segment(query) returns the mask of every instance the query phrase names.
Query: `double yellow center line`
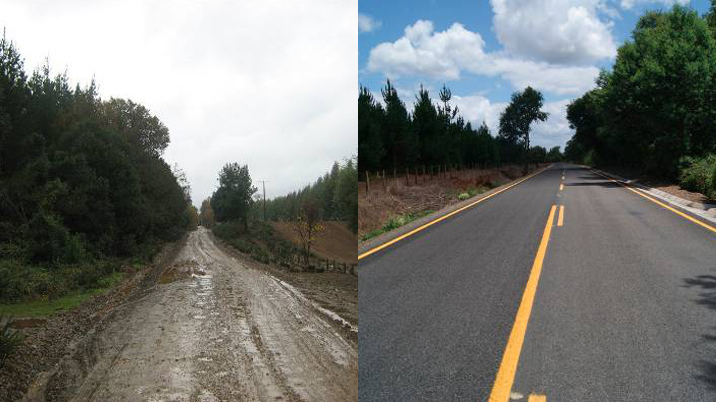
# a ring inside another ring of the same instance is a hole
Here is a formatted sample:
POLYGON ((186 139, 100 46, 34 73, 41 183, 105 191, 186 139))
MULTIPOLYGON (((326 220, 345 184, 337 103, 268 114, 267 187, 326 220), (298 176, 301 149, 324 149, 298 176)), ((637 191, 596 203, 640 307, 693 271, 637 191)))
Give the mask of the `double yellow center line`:
MULTIPOLYGON (((552 205, 550 209, 538 250, 532 266, 529 278, 526 285, 513 327, 508 340, 489 399, 490 402, 508 402, 511 393, 523 344, 541 273, 556 214, 557 218, 556 226, 562 227, 564 223, 564 205, 552 205)), ((527 402, 536 401, 542 402, 546 400, 546 396, 531 394, 527 402)), ((563 192, 564 186, 563 182, 565 178, 563 170, 559 190, 563 192)))
MULTIPOLYGON (((537 289, 538 284, 552 229, 556 209, 556 205, 552 205, 548 217, 534 262, 522 298, 508 342, 489 398, 489 402, 507 402, 509 398, 516 373, 518 363, 537 289)), ((563 208, 560 208, 560 219, 563 215, 563 208)))

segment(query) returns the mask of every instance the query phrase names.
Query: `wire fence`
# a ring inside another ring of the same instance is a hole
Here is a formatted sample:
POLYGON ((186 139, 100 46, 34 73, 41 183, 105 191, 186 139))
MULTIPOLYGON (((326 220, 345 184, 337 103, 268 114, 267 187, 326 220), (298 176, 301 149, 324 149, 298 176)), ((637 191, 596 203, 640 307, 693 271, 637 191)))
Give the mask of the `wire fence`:
POLYGON ((372 171, 366 170, 359 176, 361 190, 366 192, 377 191, 387 192, 387 189, 392 185, 398 184, 409 187, 414 186, 423 185, 444 180, 456 179, 468 181, 478 180, 485 176, 485 169, 502 167, 499 165, 475 164, 466 165, 454 164, 456 165, 449 165, 415 166, 411 168, 397 169, 393 169, 392 172, 384 170, 372 171))

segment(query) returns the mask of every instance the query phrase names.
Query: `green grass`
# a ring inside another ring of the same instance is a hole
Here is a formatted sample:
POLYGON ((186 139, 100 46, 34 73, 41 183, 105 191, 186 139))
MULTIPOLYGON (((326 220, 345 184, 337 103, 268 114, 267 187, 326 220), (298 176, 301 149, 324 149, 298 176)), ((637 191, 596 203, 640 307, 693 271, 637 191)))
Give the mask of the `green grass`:
POLYGON ((80 304, 91 297, 104 293, 115 284, 121 281, 124 276, 123 273, 116 272, 100 279, 99 282, 100 287, 79 292, 77 292, 51 300, 37 300, 19 303, 7 304, 0 304, 0 316, 7 315, 18 317, 47 317, 59 312, 66 311, 80 304))
POLYGON ((415 213, 411 213, 391 218, 379 229, 374 230, 362 236, 361 241, 364 241, 395 229, 434 212, 431 210, 428 210, 415 213))

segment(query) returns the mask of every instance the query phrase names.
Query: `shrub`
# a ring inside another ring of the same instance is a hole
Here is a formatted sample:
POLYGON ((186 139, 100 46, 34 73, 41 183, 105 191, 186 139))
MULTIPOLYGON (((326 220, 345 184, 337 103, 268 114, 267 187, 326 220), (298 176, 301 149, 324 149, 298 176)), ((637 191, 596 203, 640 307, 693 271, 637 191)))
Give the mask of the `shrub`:
POLYGON ((583 158, 582 162, 584 165, 591 166, 595 166, 596 160, 596 158, 595 151, 590 149, 588 152, 586 152, 583 158))
POLYGON ((108 275, 116 271, 119 263, 111 260, 103 261, 92 261, 80 264, 68 264, 50 267, 35 265, 29 265, 19 260, 3 259, 0 263, 0 302, 8 302, 12 303, 26 300, 41 299, 55 299, 76 290, 84 290, 102 287, 103 281, 108 275))
POLYGON ((0 317, 0 366, 1 368, 5 360, 21 342, 22 340, 20 333, 11 329, 10 326, 11 321, 10 317, 0 317))
POLYGON ((709 155, 703 158, 695 158, 685 157, 680 160, 681 171, 679 178, 679 183, 682 188, 691 191, 699 192, 712 199, 716 198, 716 155, 709 155))
POLYGON ((470 194, 466 193, 462 193, 458 195, 458 200, 462 201, 465 200, 466 200, 471 197, 470 194))
POLYGON ((244 233, 243 227, 240 223, 236 222, 224 222, 215 224, 212 230, 214 234, 218 237, 226 240, 239 237, 244 233))

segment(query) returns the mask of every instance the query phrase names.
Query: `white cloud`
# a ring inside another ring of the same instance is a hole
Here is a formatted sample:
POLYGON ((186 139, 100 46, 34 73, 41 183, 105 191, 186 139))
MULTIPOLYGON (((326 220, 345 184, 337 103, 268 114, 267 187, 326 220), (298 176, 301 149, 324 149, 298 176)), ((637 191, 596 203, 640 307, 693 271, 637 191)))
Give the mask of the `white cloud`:
POLYGON ((333 161, 354 154, 357 148, 357 118, 354 93, 357 70, 357 1, 317 1, 289 2, 274 0, 179 2, 129 0, 124 2, 31 1, 3 3, 2 14, 8 37, 16 43, 25 59, 27 70, 35 69, 47 55, 55 71, 68 69, 71 80, 86 83, 95 75, 103 98, 124 97, 144 104, 168 126, 172 140, 164 156, 170 164, 178 163, 186 172, 193 188, 193 200, 198 203, 214 191, 218 171, 224 163, 235 161, 248 164, 253 178, 267 180, 267 196, 274 196, 286 193, 310 182, 329 169, 333 161))
MULTIPOLYGON (((544 103, 543 110, 549 113, 548 119, 544 122, 537 122, 532 125, 531 140, 532 145, 539 145, 548 148, 555 146, 563 147, 573 134, 573 130, 569 128, 569 124, 566 118, 566 107, 570 99, 562 100, 544 103)), ((484 120, 494 136, 499 134, 499 118, 508 103, 498 102, 494 103, 484 96, 478 95, 470 96, 453 96, 453 102, 460 110, 460 114, 476 128, 480 126, 484 120)))
POLYGON ((544 122, 538 122, 534 124, 531 136, 534 144, 546 147, 548 149, 555 146, 561 146, 563 151, 566 143, 572 136, 575 132, 569 127, 569 123, 566 117, 566 112, 567 104, 572 100, 568 99, 551 102, 545 102, 543 110, 549 114, 548 119, 544 122))
POLYGON ((499 131, 499 119, 500 115, 507 105, 507 103, 499 102, 493 103, 487 98, 481 95, 471 95, 469 96, 454 96, 452 101, 459 109, 460 115, 472 124, 473 128, 477 128, 484 122, 491 131, 493 135, 497 135, 499 131))
POLYGON ((365 33, 374 31, 380 28, 382 24, 381 21, 376 20, 372 17, 366 14, 358 13, 358 26, 359 32, 365 33))
POLYGON ((688 4, 691 0, 620 0, 621 7, 625 9, 629 9, 633 8, 636 4, 655 3, 659 3, 666 6, 671 6, 677 3, 684 5, 688 4))
POLYGON ((616 46, 611 33, 611 23, 599 18, 598 11, 606 9, 601 0, 490 0, 494 12, 493 23, 496 36, 507 52, 517 57, 546 62, 552 64, 589 64, 600 60, 612 58, 616 55, 616 46))
POLYGON ((435 32, 430 21, 419 20, 414 24, 405 28, 404 36, 393 42, 382 43, 371 49, 368 61, 368 71, 380 71, 391 77, 411 75, 427 76, 434 79, 455 80, 459 79, 463 71, 481 75, 499 76, 511 82, 514 88, 521 89, 528 85, 557 94, 578 94, 592 88, 599 71, 595 66, 564 66, 523 59, 504 52, 485 53, 484 48, 485 43, 479 33, 469 31, 457 22, 444 31, 435 32))

